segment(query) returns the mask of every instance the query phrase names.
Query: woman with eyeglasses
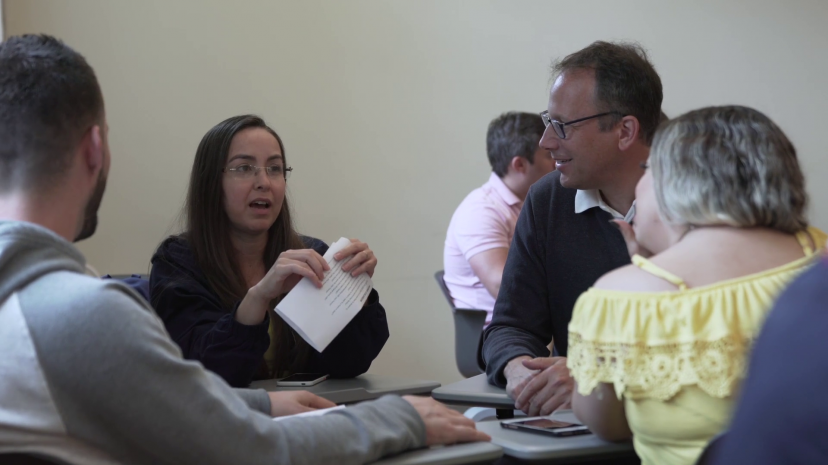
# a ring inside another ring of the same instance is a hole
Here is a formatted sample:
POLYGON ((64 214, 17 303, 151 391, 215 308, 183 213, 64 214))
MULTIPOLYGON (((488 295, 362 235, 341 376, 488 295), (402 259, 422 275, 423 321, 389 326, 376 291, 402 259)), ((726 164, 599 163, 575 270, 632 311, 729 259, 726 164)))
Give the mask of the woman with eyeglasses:
POLYGON ((712 437, 727 429, 751 347, 776 297, 795 277, 816 262, 827 241, 825 233, 807 225, 805 181, 792 144, 778 126, 760 112, 743 106, 708 107, 687 113, 663 124, 656 134, 650 151, 649 168, 637 185, 635 226, 620 224, 634 254, 633 263, 604 275, 577 301, 569 328, 568 367, 577 385, 571 402, 576 415, 597 435, 611 441, 632 438, 642 464, 694 464, 712 437))
MULTIPOLYGON (((363 308, 322 353, 315 351, 273 311, 277 302, 304 277, 319 287, 329 266, 322 257, 328 248, 321 240, 299 235, 294 229, 286 196, 286 181, 290 171, 281 137, 258 116, 243 115, 230 118, 213 127, 203 138, 197 150, 184 209, 186 231, 165 240, 153 256, 150 280, 151 302, 186 358, 197 360, 235 387, 247 387, 252 380, 276 378, 299 372, 322 373, 341 378, 357 376, 367 371, 389 336, 386 317, 376 291, 372 290, 363 308)), ((364 273, 373 276, 377 261, 367 244, 353 239, 351 244, 333 257, 339 261, 351 258, 342 268, 355 276, 364 273)))

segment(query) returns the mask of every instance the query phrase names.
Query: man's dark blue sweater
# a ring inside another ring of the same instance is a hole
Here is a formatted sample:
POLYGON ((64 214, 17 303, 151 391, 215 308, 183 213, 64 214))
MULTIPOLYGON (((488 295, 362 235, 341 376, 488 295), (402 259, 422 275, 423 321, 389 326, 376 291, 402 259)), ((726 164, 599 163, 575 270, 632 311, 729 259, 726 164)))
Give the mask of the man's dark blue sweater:
POLYGON ((579 214, 575 214, 575 189, 564 188, 560 183, 560 172, 553 172, 534 184, 530 190, 520 215, 505 267, 491 323, 485 331, 483 351, 488 379, 491 384, 503 387, 507 383, 502 371, 508 362, 518 356, 526 355, 536 357, 550 355, 547 346, 554 338, 554 347, 558 355, 565 356, 567 351, 568 326, 576 299, 604 274, 630 262, 625 242, 619 230, 609 222, 613 216, 598 208, 591 208, 579 214))
MULTIPOLYGON (((179 345, 185 358, 199 360, 207 369, 219 374, 233 387, 247 387, 261 371, 265 354, 270 342, 268 317, 258 325, 243 325, 234 319, 235 308, 228 308, 211 288, 198 265, 187 241, 178 235, 164 241, 154 255, 150 281, 151 302, 173 340, 179 345)), ((379 302, 376 290, 372 290, 364 307, 321 354, 310 347, 310 355, 301 371, 327 374, 335 378, 349 378, 365 373, 388 339, 389 333, 385 311, 379 302)), ((329 247, 320 240, 308 237, 302 237, 308 247, 323 255, 329 247)))

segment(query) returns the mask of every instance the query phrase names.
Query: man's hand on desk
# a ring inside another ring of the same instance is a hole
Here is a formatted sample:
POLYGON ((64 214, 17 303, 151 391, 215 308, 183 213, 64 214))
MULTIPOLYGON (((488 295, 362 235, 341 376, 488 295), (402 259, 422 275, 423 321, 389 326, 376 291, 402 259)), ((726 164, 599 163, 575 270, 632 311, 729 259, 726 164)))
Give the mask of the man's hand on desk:
POLYGON ((509 397, 515 400, 519 397, 525 387, 541 370, 532 370, 524 366, 523 362, 533 359, 528 356, 521 356, 510 360, 504 369, 504 376, 507 381, 506 390, 509 397))
MULTIPOLYGON (((515 398, 515 407, 530 416, 547 415, 562 407, 566 408, 570 405, 574 382, 566 365, 566 357, 540 357, 532 359, 525 358, 520 361, 525 369, 530 370, 536 373, 527 382, 522 382, 520 391, 515 398)), ((516 357, 510 364, 518 360, 516 357)))
POLYGON ((271 416, 276 417, 297 414, 319 409, 335 407, 337 405, 332 402, 307 391, 283 391, 281 392, 268 392, 271 404, 271 416))
POLYGON ((443 445, 466 442, 491 441, 490 437, 484 433, 476 430, 475 422, 461 414, 430 398, 413 396, 402 397, 413 406, 423 420, 426 430, 426 446, 443 445))

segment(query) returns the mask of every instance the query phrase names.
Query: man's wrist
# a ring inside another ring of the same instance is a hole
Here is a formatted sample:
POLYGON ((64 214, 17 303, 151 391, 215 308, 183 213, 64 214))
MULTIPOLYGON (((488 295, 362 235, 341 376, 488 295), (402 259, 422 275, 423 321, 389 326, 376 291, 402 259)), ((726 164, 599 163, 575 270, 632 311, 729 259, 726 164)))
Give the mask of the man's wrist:
POLYGON ((529 360, 533 358, 527 355, 523 355, 514 358, 509 361, 504 368, 504 376, 508 380, 515 370, 520 368, 524 368, 522 362, 524 360, 529 360))

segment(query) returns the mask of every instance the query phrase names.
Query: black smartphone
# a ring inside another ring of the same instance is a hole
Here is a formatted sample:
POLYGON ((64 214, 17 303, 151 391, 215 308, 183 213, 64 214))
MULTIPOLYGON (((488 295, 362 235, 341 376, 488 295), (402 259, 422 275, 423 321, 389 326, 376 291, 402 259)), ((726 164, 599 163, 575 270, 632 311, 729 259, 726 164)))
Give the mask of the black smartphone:
POLYGON ((523 418, 501 421, 501 427, 511 429, 555 436, 562 437, 587 434, 591 433, 585 425, 556 420, 546 417, 532 417, 528 418, 523 418))
POLYGON ((292 387, 306 387, 315 385, 327 379, 328 375, 319 373, 297 373, 282 379, 277 380, 277 386, 292 387))

